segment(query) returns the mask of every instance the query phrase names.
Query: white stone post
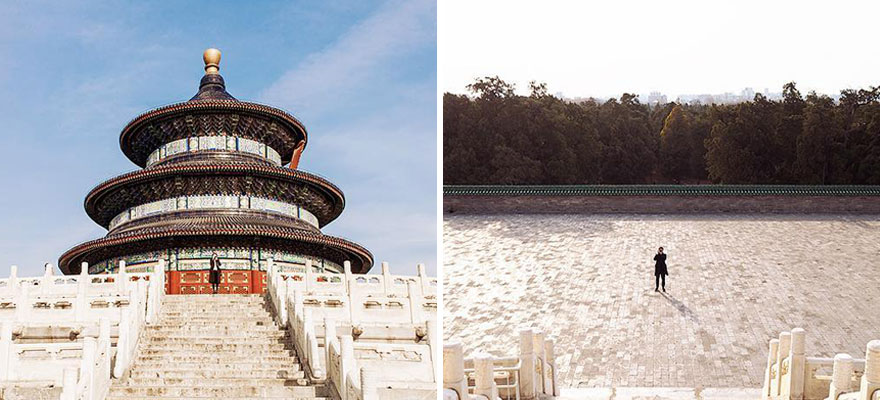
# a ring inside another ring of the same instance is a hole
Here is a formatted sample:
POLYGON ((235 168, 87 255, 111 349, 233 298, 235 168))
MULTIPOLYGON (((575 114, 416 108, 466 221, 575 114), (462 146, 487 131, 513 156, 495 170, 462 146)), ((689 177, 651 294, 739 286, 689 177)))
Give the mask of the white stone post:
POLYGON ((460 399, 468 399, 467 382, 464 371, 464 365, 463 348, 461 342, 447 342, 443 344, 443 388, 453 390, 458 394, 460 399))
POLYGON ((310 293, 313 292, 316 278, 315 278, 312 265, 312 261, 308 258, 305 263, 305 267, 306 271, 305 278, 306 283, 305 288, 306 293, 310 293))
POLYGON ((421 290, 417 286, 416 282, 407 281, 407 289, 410 306, 410 312, 411 322, 414 324, 421 324, 424 320, 421 313, 422 301, 421 290))
POLYGON ((10 267, 10 273, 8 283, 8 287, 11 291, 12 298, 16 298, 18 292, 19 286, 17 276, 17 272, 18 268, 15 264, 10 267))
POLYGON ((475 384, 474 395, 481 395, 493 400, 498 398, 498 391, 494 379, 494 363, 492 358, 489 354, 483 353, 479 353, 474 356, 475 378, 475 384))
POLYGON ((765 371, 764 382, 762 393, 762 399, 769 399, 771 395, 771 390, 775 377, 772 369, 777 360, 777 356, 779 344, 779 340, 775 338, 769 341, 769 346, 767 364, 765 371))
POLYGON ((388 262, 381 262, 381 268, 383 277, 384 291, 385 296, 389 296, 393 293, 394 283, 390 273, 390 267, 388 262))
POLYGON ((12 377, 12 365, 10 365, 12 353, 12 341, 13 321, 5 320, 0 327, 0 382, 10 381, 12 377))
POLYGON ((131 333, 130 327, 131 321, 131 312, 134 308, 136 303, 131 301, 129 308, 120 308, 120 320, 118 329, 117 352, 113 375, 117 378, 121 379, 128 367, 129 361, 128 347, 130 347, 131 333))
POLYGON ((558 396, 560 395, 557 383, 557 377, 555 353, 555 340, 551 339, 545 339, 545 355, 547 368, 545 374, 547 381, 545 385, 545 394, 552 396, 558 396))
POLYGON ((540 397, 540 395, 546 391, 546 371, 547 369, 544 344, 545 336, 542 331, 535 331, 533 336, 534 352, 535 352, 536 364, 539 365, 539 370, 536 370, 535 378, 536 376, 535 387, 536 397, 540 397))
POLYGON ((76 400, 76 388, 77 384, 78 372, 76 367, 68 367, 63 369, 62 388, 62 392, 60 398, 62 400, 76 400))
POLYGON ((275 293, 274 294, 277 300, 275 304, 277 307, 277 315, 281 326, 286 326, 288 321, 287 306, 288 287, 287 286, 288 282, 282 279, 281 274, 277 274, 273 277, 274 281, 273 284, 275 293))
POLYGON ((520 358, 521 362, 520 379, 520 393, 522 399, 530 400, 535 398, 537 393, 536 386, 536 358, 534 352, 534 335, 532 329, 526 328, 519 331, 520 339, 520 358))
POLYGON ((94 381, 97 347, 96 338, 86 336, 83 340, 83 346, 80 373, 80 380, 86 382, 86 391, 83 395, 84 399, 94 399, 94 381))
POLYGON ((362 367, 360 370, 360 376, 362 395, 363 400, 378 400, 378 387, 377 374, 372 368, 362 367))
POLYGON ((44 295, 51 294, 53 292, 52 287, 54 282, 53 275, 53 268, 51 264, 47 263, 44 266, 44 274, 42 277, 40 285, 40 293, 44 295))
POLYGON ((117 286, 120 293, 124 294, 128 293, 127 288, 129 284, 129 280, 127 272, 126 263, 124 260, 120 260, 118 264, 117 281, 117 286))
MULTIPOLYGON (((135 311, 141 314, 141 320, 151 324, 158 321, 158 313, 151 317, 151 311, 156 309, 155 303, 150 302, 147 293, 149 289, 148 283, 144 280, 139 280, 135 286, 135 296, 137 300, 137 304, 146 304, 146 314, 140 307, 135 311)), ((130 304, 135 304, 134 302, 130 301, 130 304)))
POLYGON ((420 291, 423 297, 428 295, 430 293, 426 293, 424 288, 427 284, 429 278, 427 277, 425 265, 420 263, 421 264, 417 264, 417 271, 419 286, 420 291))
POLYGON ((347 260, 343 262, 344 271, 345 285, 345 289, 347 294, 351 292, 353 284, 352 281, 353 276, 351 269, 351 262, 347 260))
POLYGON ((801 328, 796 328, 791 331, 791 347, 789 356, 790 382, 789 392, 792 399, 803 399, 805 379, 805 330, 801 328))
POLYGON ((30 300, 31 283, 22 283, 22 284, 17 293, 15 315, 17 320, 25 320, 31 313, 33 306, 30 300))
POLYGON ((319 353, 319 349, 317 339, 312 310, 310 309, 305 309, 304 314, 304 320, 305 336, 309 347, 308 354, 308 361, 312 368, 312 373, 315 377, 324 378, 324 372, 320 367, 320 362, 324 357, 319 353))
MULTIPOLYGON (((353 378, 352 372, 356 366, 353 345, 353 337, 349 334, 345 334, 341 336, 340 352, 341 350, 341 369, 343 393, 341 393, 343 400, 347 400, 347 390, 349 379, 353 378)), ((353 386, 357 387, 354 383, 353 386)))
POLYGON ((771 393, 771 397, 777 397, 782 393, 783 377, 784 373, 783 362, 789 355, 791 342, 791 336, 790 332, 782 332, 779 336, 779 346, 777 354, 777 375, 771 393))
POLYGON ((76 321, 84 321, 88 312, 88 308, 87 295, 90 284, 90 280, 88 272, 88 263, 81 263, 81 270, 77 280, 77 296, 75 302, 75 317, 76 321))
POLYGON ((833 400, 838 398, 840 394, 852 391, 852 380, 854 368, 854 363, 852 357, 847 354, 837 354, 834 358, 832 377, 832 381, 829 390, 829 394, 828 398, 833 400))
POLYGON ((324 348, 324 354, 325 368, 328 374, 327 377, 329 379, 331 378, 329 374, 331 365, 333 361, 331 357, 330 349, 333 343, 337 338, 336 325, 335 321, 331 318, 325 317, 324 322, 325 329, 324 348))
POLYGON ((861 389, 858 398, 860 400, 871 400, 875 399, 875 392, 880 391, 880 340, 872 340, 867 344, 865 368, 865 371, 861 381, 861 389))
POLYGON ((293 295, 294 315, 299 316, 304 316, 304 298, 303 300, 304 295, 302 289, 294 289, 293 295))

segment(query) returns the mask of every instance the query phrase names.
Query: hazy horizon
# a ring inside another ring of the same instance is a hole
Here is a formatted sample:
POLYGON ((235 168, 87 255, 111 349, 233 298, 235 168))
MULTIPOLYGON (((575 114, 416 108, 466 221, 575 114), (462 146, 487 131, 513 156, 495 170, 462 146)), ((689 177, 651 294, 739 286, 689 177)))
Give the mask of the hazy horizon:
POLYGON ((551 95, 561 92, 567 98, 611 98, 626 93, 646 95, 653 91, 665 94, 670 101, 681 95, 739 93, 747 87, 757 92, 781 92, 784 84, 794 81, 803 95, 811 91, 832 96, 846 89, 864 89, 880 85, 880 52, 875 50, 874 17, 880 14, 880 4, 865 2, 841 2, 832 7, 820 3, 743 1, 734 3, 711 3, 694 1, 603 3, 551 2, 534 8, 525 3, 495 1, 473 2, 454 0, 442 4, 439 10, 440 91, 459 94, 466 93, 466 85, 480 77, 495 76, 516 85, 517 94, 527 94, 529 81, 545 82, 551 95))

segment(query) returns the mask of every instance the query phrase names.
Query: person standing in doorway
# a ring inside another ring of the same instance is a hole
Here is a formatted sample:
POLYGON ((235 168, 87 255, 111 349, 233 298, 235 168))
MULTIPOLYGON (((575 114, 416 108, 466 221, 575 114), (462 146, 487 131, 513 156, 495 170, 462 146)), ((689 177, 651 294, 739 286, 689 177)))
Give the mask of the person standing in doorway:
POLYGON ((661 287, 661 280, 662 282, 662 288, 663 292, 666 292, 665 287, 665 278, 668 273, 666 264, 666 260, 667 256, 664 252, 663 247, 659 247, 658 252, 654 257, 655 263, 655 283, 656 281, 655 291, 659 291, 661 287))
POLYGON ((217 294, 219 290, 221 271, 221 264, 218 254, 214 252, 210 261, 209 279, 209 283, 211 284, 213 294, 217 294))

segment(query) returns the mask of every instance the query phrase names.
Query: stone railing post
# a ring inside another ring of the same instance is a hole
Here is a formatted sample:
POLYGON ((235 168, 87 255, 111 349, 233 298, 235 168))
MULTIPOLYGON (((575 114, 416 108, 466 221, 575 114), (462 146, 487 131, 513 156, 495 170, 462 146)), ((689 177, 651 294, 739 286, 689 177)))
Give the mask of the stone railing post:
MULTIPOLYGON (((134 308, 120 308, 120 321, 118 327, 117 352, 113 375, 114 376, 121 379, 128 367, 129 362, 128 347, 130 346, 131 334, 131 310, 134 308)), ((133 298, 130 302, 130 307, 134 307, 136 303, 133 298)))
POLYGON ((120 294, 124 295, 128 293, 127 288, 129 284, 129 280, 127 272, 126 263, 124 260, 120 260, 118 264, 117 281, 117 287, 120 294))
POLYGON ((340 393, 342 400, 350 400, 347 398, 348 394, 347 389, 350 377, 352 378, 351 374, 355 365, 355 359, 353 345, 353 337, 348 334, 341 335, 340 348, 340 355, 342 360, 340 373, 342 377, 342 382, 340 382, 343 389, 343 393, 340 393))
POLYGON ((872 340, 867 344, 865 370, 861 383, 861 389, 858 398, 860 400, 874 400, 876 392, 880 391, 880 340, 872 340))
POLYGON ((805 330, 801 328, 796 328, 791 331, 791 346, 789 358, 790 380, 790 397, 794 399, 803 399, 805 379, 805 330))
POLYGON ((390 296, 393 292, 394 284, 393 279, 390 272, 390 267, 388 262, 382 262, 381 265, 382 273, 383 277, 384 291, 385 296, 390 296))
POLYGON ((94 380, 97 349, 96 338, 88 336, 83 338, 83 346, 80 373, 80 381, 85 383, 86 391, 83 395, 83 399, 93 399, 95 390, 94 386, 95 378, 94 380))
POLYGON ((537 392, 536 387, 536 358, 534 352, 534 335, 532 329, 529 328, 520 330, 520 359, 521 363, 520 378, 520 393, 522 399, 530 400, 535 398, 537 392))
POLYGON ((307 259, 305 263, 305 267, 306 271, 305 278, 306 283, 305 288, 306 293, 310 293, 314 291, 315 284, 316 278, 315 278, 311 259, 307 259))
POLYGON ((327 378, 330 378, 329 372, 333 361, 331 357, 330 349, 333 342, 337 339, 336 337, 337 333, 335 321, 331 318, 325 317, 324 320, 325 331, 324 346, 324 352, 325 368, 327 372, 327 378))
POLYGON ((419 288, 415 282, 407 281, 407 289, 410 306, 410 319, 413 324, 421 324, 424 320, 421 311, 422 303, 421 288, 419 288))
POLYGON ((443 344, 443 388, 453 390, 458 394, 460 399, 468 399, 467 382, 464 371, 464 365, 463 348, 461 342, 447 342, 443 344))
POLYGON ((7 321, 2 322, 0 326, 0 382, 5 382, 11 380, 12 367, 11 362, 12 350, 12 341, 13 321, 7 321))
POLYGON ((791 336, 790 332, 782 332, 779 336, 779 346, 777 354, 777 375, 771 393, 771 397, 777 397, 783 393, 783 377, 787 371, 783 364, 785 359, 790 355, 791 336))
POLYGON ((769 343, 768 357, 764 377, 764 382, 762 392, 762 399, 769 399, 771 395, 771 389, 776 376, 773 371, 773 367, 777 360, 777 356, 779 344, 779 340, 774 338, 769 343))
POLYGON ((64 368, 62 378, 62 392, 60 396, 60 400, 76 400, 76 391, 78 372, 76 367, 68 367, 64 368))
POLYGON ((288 321, 287 306, 287 301, 286 301, 288 294, 287 285, 288 281, 283 280, 280 274, 276 274, 273 278, 274 294, 276 301, 275 305, 277 306, 277 316, 281 326, 286 326, 288 321))
POLYGON ((494 363, 492 358, 489 354, 481 353, 474 356, 475 378, 475 386, 474 395, 482 395, 494 400, 498 398, 498 391, 494 379, 494 363))
POLYGON ((18 268, 15 264, 10 267, 10 273, 8 283, 8 287, 11 291, 11 297, 16 298, 19 288, 17 276, 17 272, 18 268))
POLYGON ((832 381, 829 390, 829 394, 828 398, 831 400, 836 400, 840 394, 852 391, 852 380, 854 368, 854 363, 852 357, 847 354, 837 354, 834 358, 832 377, 832 381))
POLYGON ((425 265, 420 263, 421 264, 417 264, 417 274, 419 278, 418 281, 420 291, 423 297, 428 295, 430 293, 425 293, 424 288, 428 280, 425 265))
POLYGON ((53 292, 52 288, 54 283, 53 274, 53 266, 49 263, 44 264, 44 274, 42 277, 40 285, 40 293, 44 295, 51 294, 53 292))
POLYGON ((545 394, 552 396, 559 396, 560 394, 557 383, 557 376, 555 354, 555 340, 551 339, 545 339, 545 353, 547 369, 545 373, 547 377, 547 381, 545 385, 545 394))
POLYGON ((433 382, 438 382, 438 372, 441 368, 439 364, 440 358, 440 347, 439 332, 437 328, 437 321, 433 320, 428 320, 426 324, 428 343, 430 349, 432 362, 433 382))
POLYGON ((350 261, 347 260, 343 262, 344 272, 345 286, 346 294, 350 293, 352 286, 353 286, 352 281, 352 276, 351 265, 350 261))
POLYGON ((533 337, 534 350, 536 361, 536 363, 539 367, 535 374, 536 379, 534 384, 536 397, 540 397, 541 394, 545 392, 546 384, 546 372, 547 368, 544 348, 545 336, 542 331, 535 331, 533 337))
POLYGON ((360 376, 362 396, 363 400, 378 400, 378 381, 376 372, 372 368, 362 367, 360 370, 360 376))
MULTIPOLYGON (((15 300, 16 306, 15 312, 16 320, 25 320, 31 313, 33 306, 32 302, 30 300, 30 292, 32 285, 23 282, 17 292, 17 295, 15 300)), ((78 316, 81 311, 77 311, 78 316)))
POLYGON ((75 302, 75 317, 76 321, 84 321, 88 312, 88 303, 87 299, 88 289, 91 283, 88 272, 88 263, 83 262, 81 265, 81 270, 77 280, 77 296, 75 302))

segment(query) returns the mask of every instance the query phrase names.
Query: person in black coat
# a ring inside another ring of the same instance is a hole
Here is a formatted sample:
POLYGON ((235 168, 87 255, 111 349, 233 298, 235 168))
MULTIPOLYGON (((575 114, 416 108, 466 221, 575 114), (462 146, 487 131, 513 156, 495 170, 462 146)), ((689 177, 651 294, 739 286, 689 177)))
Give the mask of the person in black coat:
POLYGON ((654 256, 655 264, 655 280, 656 284, 655 291, 659 291, 661 287, 661 279, 662 281, 662 286, 663 292, 666 292, 665 287, 665 278, 668 273, 666 264, 666 260, 667 256, 664 252, 663 247, 659 247, 658 253, 654 256))
POLYGON ((214 253, 210 261, 209 280, 214 294, 218 293, 219 289, 221 270, 221 263, 217 254, 218 253, 214 253))

